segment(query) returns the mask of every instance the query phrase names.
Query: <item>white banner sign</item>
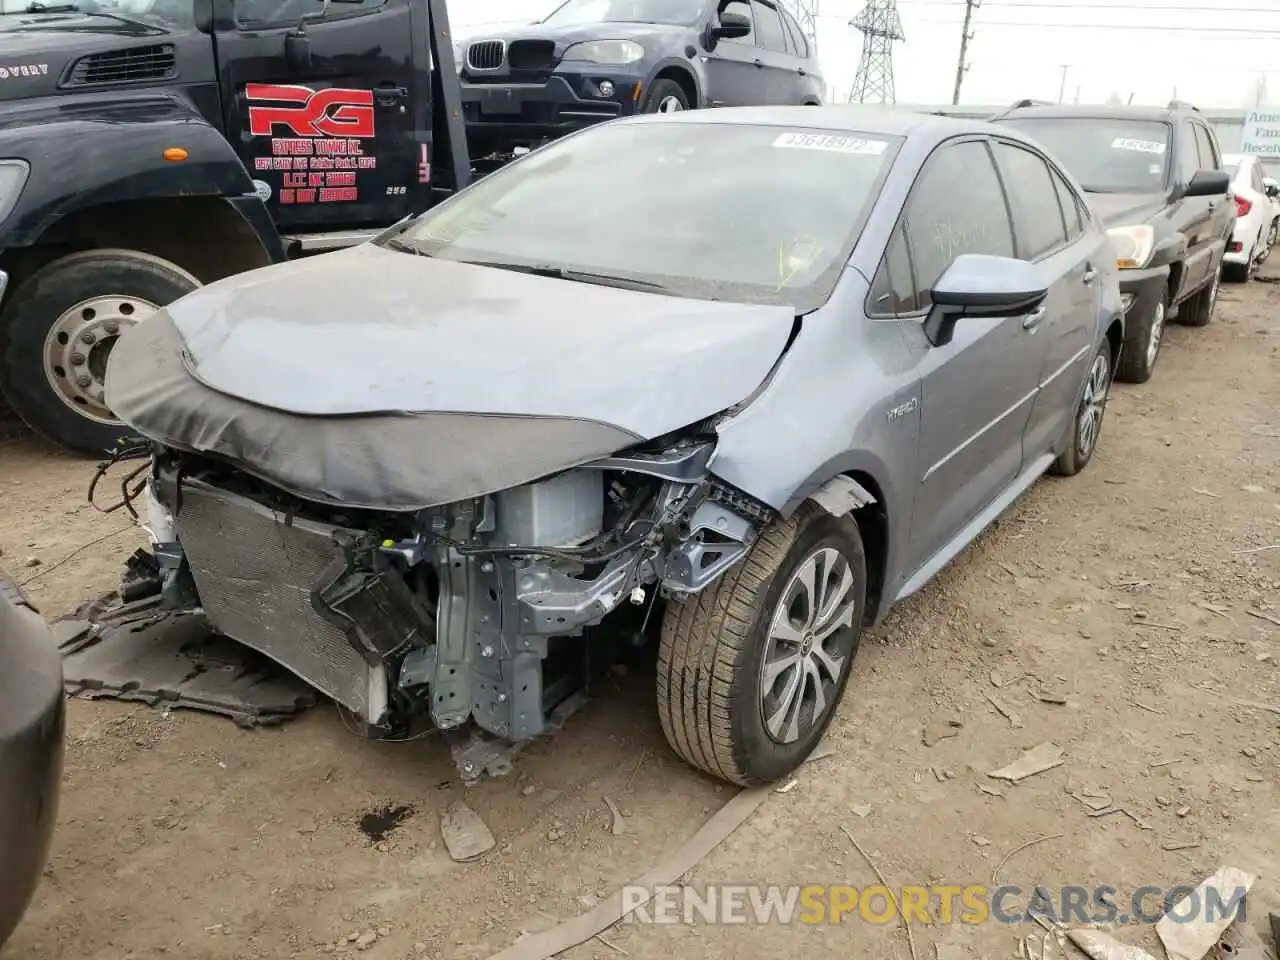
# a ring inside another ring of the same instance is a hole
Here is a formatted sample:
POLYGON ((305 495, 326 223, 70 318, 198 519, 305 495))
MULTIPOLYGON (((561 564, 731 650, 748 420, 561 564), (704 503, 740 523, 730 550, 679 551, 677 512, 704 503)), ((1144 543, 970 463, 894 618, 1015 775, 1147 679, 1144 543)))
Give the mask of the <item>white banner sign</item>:
POLYGON ((1242 132, 1241 152, 1266 157, 1280 157, 1280 112, 1268 112, 1255 110, 1247 113, 1242 132))

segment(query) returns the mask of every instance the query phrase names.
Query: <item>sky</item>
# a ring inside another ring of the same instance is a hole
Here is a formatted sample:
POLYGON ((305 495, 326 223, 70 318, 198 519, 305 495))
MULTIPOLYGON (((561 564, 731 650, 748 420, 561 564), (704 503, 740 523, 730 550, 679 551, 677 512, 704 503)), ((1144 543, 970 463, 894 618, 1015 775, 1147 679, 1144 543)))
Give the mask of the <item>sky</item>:
MULTIPOLYGON (((1280 104, 1280 2, 1276 0, 1220 0, 1220 7, 1188 0, 983 0, 974 13, 968 59, 971 65, 962 85, 961 104, 1002 105, 1024 97, 1098 104, 1115 95, 1135 103, 1164 104, 1175 95, 1202 107, 1241 108, 1254 106, 1261 91, 1263 104, 1280 104)), ((965 0, 896 0, 906 40, 894 45, 894 71, 897 103, 918 105, 952 103, 965 0)), ((867 0, 806 0, 817 5, 817 46, 832 102, 845 102, 855 78, 863 37, 847 24, 865 5, 867 0)), ((536 19, 555 6, 555 0, 453 0, 448 7, 455 33, 472 33, 484 24, 536 19)), ((802 0, 782 0, 793 9, 802 0)))

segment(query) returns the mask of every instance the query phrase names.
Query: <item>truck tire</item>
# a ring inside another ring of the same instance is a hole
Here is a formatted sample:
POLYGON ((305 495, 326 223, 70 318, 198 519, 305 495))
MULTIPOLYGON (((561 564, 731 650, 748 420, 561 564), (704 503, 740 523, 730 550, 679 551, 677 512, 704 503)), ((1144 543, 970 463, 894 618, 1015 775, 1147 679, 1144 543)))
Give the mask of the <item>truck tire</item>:
POLYGON ((14 291, 0 318, 0 388, 17 414, 37 433, 74 451, 97 455, 116 444, 129 430, 111 415, 102 394, 107 358, 120 332, 201 285, 198 280, 181 267, 155 256, 131 250, 107 249, 75 253, 47 264, 14 291))
POLYGON ((663 77, 656 80, 650 88, 642 103, 641 112, 647 114, 663 112, 678 112, 691 109, 688 97, 680 84, 671 79, 663 77))
POLYGON ((1187 326, 1201 327, 1206 326, 1212 321, 1220 287, 1222 269, 1228 265, 1224 265, 1219 270, 1215 271, 1208 284, 1199 292, 1190 298, 1180 313, 1179 318, 1181 323, 1187 326))
POLYGON ((1121 382, 1139 384, 1147 382, 1153 374, 1161 349, 1169 302, 1168 292, 1157 302, 1150 315, 1137 323, 1134 338, 1122 348, 1115 379, 1121 382))
POLYGON ((833 717, 847 683, 860 639, 866 593, 866 560, 857 524, 852 517, 837 518, 808 502, 789 519, 777 521, 764 530, 747 557, 702 593, 669 605, 664 616, 657 674, 658 710, 664 733, 673 750, 690 764, 718 778, 747 787, 773 782, 797 769, 817 746, 833 717))

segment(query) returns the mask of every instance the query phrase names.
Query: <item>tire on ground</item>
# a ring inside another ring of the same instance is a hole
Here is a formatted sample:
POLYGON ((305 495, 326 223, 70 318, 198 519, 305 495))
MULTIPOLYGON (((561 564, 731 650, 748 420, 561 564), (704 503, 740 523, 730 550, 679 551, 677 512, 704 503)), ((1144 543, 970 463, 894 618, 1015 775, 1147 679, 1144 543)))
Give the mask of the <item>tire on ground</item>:
POLYGON ((795 770, 819 743, 844 693, 860 638, 866 595, 866 561, 857 523, 851 516, 836 518, 808 501, 791 518, 777 521, 764 530, 747 557, 704 592, 668 606, 663 622, 657 673, 657 706, 665 736, 675 752, 692 765, 716 777, 747 787, 774 782, 795 770), (848 651, 827 702, 826 712, 793 743, 779 744, 767 733, 761 705, 761 668, 774 611, 797 568, 822 547, 834 547, 846 561, 852 574, 853 624, 840 639, 848 651))
POLYGON ((131 250, 109 249, 75 253, 47 264, 15 289, 0 318, 0 387, 13 409, 29 427, 53 442, 87 454, 100 454, 129 433, 119 422, 104 422, 77 412, 52 386, 46 371, 46 342, 56 321, 69 309, 92 298, 113 295, 144 300, 162 307, 199 286, 199 281, 180 267, 161 258, 131 250))
POLYGON ((674 97, 679 101, 681 111, 691 109, 691 105, 686 93, 679 83, 669 78, 663 77, 654 81, 643 100, 641 112, 646 114, 658 112, 661 104, 667 99, 674 97))
POLYGON ((1151 377, 1158 362, 1160 350, 1158 345, 1155 359, 1150 359, 1149 348, 1158 311, 1161 319, 1159 335, 1162 341, 1169 304, 1169 296, 1166 292, 1151 314, 1137 323, 1134 338, 1123 347, 1116 373, 1116 381, 1138 384, 1147 382, 1151 377))
POLYGON ((1085 385, 1075 413, 1070 422, 1068 441, 1065 450, 1050 467, 1050 472, 1056 476, 1069 477, 1078 474, 1088 466, 1096 451, 1101 432, 1111 381, 1111 373, 1115 365, 1110 340, 1104 340, 1091 361, 1085 385), (1097 399, 1093 390, 1095 371, 1100 360, 1105 362, 1106 375, 1095 432, 1092 441, 1086 450, 1082 445, 1081 434, 1082 421, 1092 400, 1097 399))
MULTIPOLYGON (((1199 327, 1206 326, 1212 321, 1217 301, 1217 289, 1220 278, 1215 276, 1201 291, 1189 298, 1182 308, 1179 315, 1179 322, 1186 326, 1199 327)), ((1227 265, 1223 264, 1224 272, 1227 265)))

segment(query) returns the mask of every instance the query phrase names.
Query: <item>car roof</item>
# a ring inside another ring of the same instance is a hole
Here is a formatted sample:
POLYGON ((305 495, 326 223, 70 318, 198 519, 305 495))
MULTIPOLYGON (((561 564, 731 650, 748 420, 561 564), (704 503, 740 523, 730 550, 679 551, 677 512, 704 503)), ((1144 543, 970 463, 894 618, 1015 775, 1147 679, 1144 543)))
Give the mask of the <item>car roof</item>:
POLYGON ((1014 107, 999 115, 998 120, 1014 118, 1052 118, 1075 119, 1121 119, 1162 121, 1169 122, 1182 117, 1197 115, 1195 111, 1188 108, 1178 108, 1122 105, 1039 105, 1023 107, 1014 107))
POLYGON ((679 123, 777 126, 808 130, 817 129, 840 133, 938 139, 965 133, 995 132, 1004 135, 1007 131, 995 128, 986 121, 942 116, 883 107, 854 104, 815 106, 770 106, 736 107, 633 116, 616 122, 625 123, 679 123))

